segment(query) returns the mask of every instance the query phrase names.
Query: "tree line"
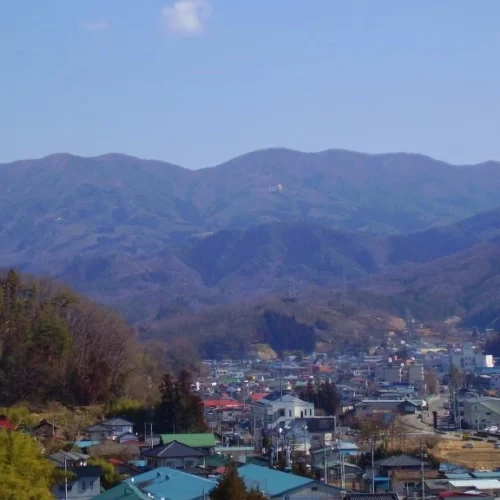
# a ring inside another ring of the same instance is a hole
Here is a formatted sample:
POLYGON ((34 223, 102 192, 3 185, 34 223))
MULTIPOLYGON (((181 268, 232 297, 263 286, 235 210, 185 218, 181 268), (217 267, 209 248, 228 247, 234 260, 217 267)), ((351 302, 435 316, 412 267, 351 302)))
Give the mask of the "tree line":
POLYGON ((49 280, 36 280, 29 277, 23 278, 12 269, 0 276, 0 404, 7 406, 17 402, 42 403, 49 401, 85 405, 104 402, 126 393, 129 383, 133 383, 134 377, 143 376, 140 352, 136 345, 133 332, 119 316, 49 280))
POLYGON ((335 384, 330 382, 329 380, 323 381, 325 382, 313 384, 310 380, 306 387, 299 391, 298 395, 303 400, 313 403, 316 409, 320 409, 324 411, 327 416, 335 416, 340 403, 340 398, 335 384))

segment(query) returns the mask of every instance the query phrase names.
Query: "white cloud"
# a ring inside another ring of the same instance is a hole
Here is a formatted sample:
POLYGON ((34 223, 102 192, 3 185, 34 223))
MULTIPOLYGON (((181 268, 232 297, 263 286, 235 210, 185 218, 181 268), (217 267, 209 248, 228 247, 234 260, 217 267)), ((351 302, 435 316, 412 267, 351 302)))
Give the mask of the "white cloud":
POLYGON ((103 20, 96 20, 98 21, 88 22, 80 22, 80 27, 85 30, 88 31, 103 31, 107 29, 108 25, 107 21, 103 20))
POLYGON ((201 34, 204 30, 206 22, 211 13, 211 6, 208 0, 175 0, 171 6, 163 8, 162 13, 166 28, 168 32, 174 34, 191 36, 201 34))

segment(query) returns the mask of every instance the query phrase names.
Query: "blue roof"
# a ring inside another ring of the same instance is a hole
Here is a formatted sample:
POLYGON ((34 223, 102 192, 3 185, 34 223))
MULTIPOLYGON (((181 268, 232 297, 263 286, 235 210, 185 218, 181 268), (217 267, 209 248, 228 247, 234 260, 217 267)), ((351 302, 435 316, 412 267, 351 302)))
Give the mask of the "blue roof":
POLYGON ((125 483, 134 485, 143 492, 150 493, 157 497, 164 497, 170 500, 191 500, 200 498, 204 495, 208 496, 209 492, 216 486, 216 482, 166 467, 160 467, 150 471, 136 476, 125 481, 125 483))
POLYGON ((464 480, 471 479, 471 475, 468 473, 446 473, 445 476, 447 479, 454 480, 464 480))
POLYGON ((91 446, 100 444, 100 441, 82 440, 78 440, 80 441, 75 441, 74 444, 77 447, 81 449, 90 447, 91 446))
POLYGON ((244 481, 247 488, 256 488, 263 492, 269 496, 275 496, 283 494, 289 491, 315 482, 311 479, 260 466, 249 464, 238 468, 238 473, 244 481))
POLYGON ((477 471, 479 472, 472 472, 471 475, 476 478, 481 479, 500 479, 500 472, 499 472, 477 471))

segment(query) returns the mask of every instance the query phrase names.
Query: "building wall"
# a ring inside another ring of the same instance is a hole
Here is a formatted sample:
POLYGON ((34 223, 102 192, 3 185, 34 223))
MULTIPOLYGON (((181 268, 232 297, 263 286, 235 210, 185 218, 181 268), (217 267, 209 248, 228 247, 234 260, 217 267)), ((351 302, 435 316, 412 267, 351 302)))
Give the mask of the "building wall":
POLYGON ((308 485, 283 496, 292 499, 297 498, 295 499, 306 498, 310 499, 321 498, 341 498, 341 490, 330 486, 316 482, 310 485, 308 485))
POLYGON ((262 405, 258 404, 252 405, 252 419, 255 417, 257 427, 260 427, 261 422, 263 421, 266 428, 274 428, 286 425, 286 423, 296 419, 306 418, 315 416, 314 404, 306 402, 289 402, 275 401, 270 405, 262 405))
MULTIPOLYGON (((462 419, 471 429, 482 429, 494 425, 500 425, 500 413, 495 413, 490 409, 481 404, 481 400, 465 400, 463 403, 463 415, 462 419)), ((499 410, 500 412, 500 405, 499 410)))
POLYGON ((408 383, 412 385, 414 384, 417 385, 425 380, 424 379, 424 369, 423 365, 419 364, 413 364, 408 367, 408 383))
MULTIPOLYGON (((74 482, 68 483, 68 494, 67 496, 68 500, 89 500, 100 494, 100 480, 99 476, 94 478, 82 478, 74 482)), ((56 500, 65 500, 65 484, 53 486, 52 492, 56 500)))

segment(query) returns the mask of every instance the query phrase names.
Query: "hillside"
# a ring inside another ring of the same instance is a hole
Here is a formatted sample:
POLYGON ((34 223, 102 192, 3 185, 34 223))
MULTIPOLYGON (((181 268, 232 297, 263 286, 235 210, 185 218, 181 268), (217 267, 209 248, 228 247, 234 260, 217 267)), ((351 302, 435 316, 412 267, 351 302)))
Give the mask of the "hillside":
POLYGON ((145 354, 138 346, 134 331, 118 315, 53 281, 26 276, 22 277, 13 270, 0 272, 0 403, 8 406, 21 401, 35 404, 56 401, 65 404, 90 404, 107 402, 123 395, 138 395, 145 399, 150 391, 144 387, 147 380, 152 381, 153 370, 151 362, 146 360, 145 354))
MULTIPOLYGON (((500 165, 492 162, 471 166, 454 166, 419 155, 398 154, 372 155, 335 150, 307 154, 280 148, 249 153, 219 166, 193 171, 165 163, 113 154, 90 159, 64 154, 0 165, 0 261, 5 266, 15 266, 24 271, 53 275, 96 299, 124 312, 128 320, 148 331, 159 322, 220 304, 256 300, 265 295, 283 297, 306 293, 312 286, 326 289, 358 286, 384 294, 394 291, 397 312, 405 302, 421 302, 428 290, 438 291, 456 275, 454 268, 470 255, 482 255, 479 245, 489 244, 493 253, 500 234, 500 209, 480 212, 497 206, 500 183, 500 165), (443 265, 432 260, 451 258, 443 265)), ((452 308, 429 307, 434 315, 449 309, 470 313, 493 292, 494 276, 479 274, 467 294, 456 294, 452 308)), ((473 257, 475 268, 481 257, 473 257)))
POLYGON ((308 353, 313 350, 326 351, 337 351, 342 347, 365 347, 373 342, 370 338, 376 338, 390 330, 398 330, 404 328, 404 322, 395 315, 373 307, 366 307, 359 303, 344 304, 339 295, 330 293, 328 297, 305 298, 293 301, 271 296, 253 301, 212 307, 198 313, 173 316, 153 324, 143 335, 144 339, 160 339, 179 351, 200 353, 203 358, 218 358, 229 356, 236 358, 245 356, 254 351, 256 343, 266 343, 276 352, 301 350, 308 353), (301 343, 307 340, 307 346, 301 343))

